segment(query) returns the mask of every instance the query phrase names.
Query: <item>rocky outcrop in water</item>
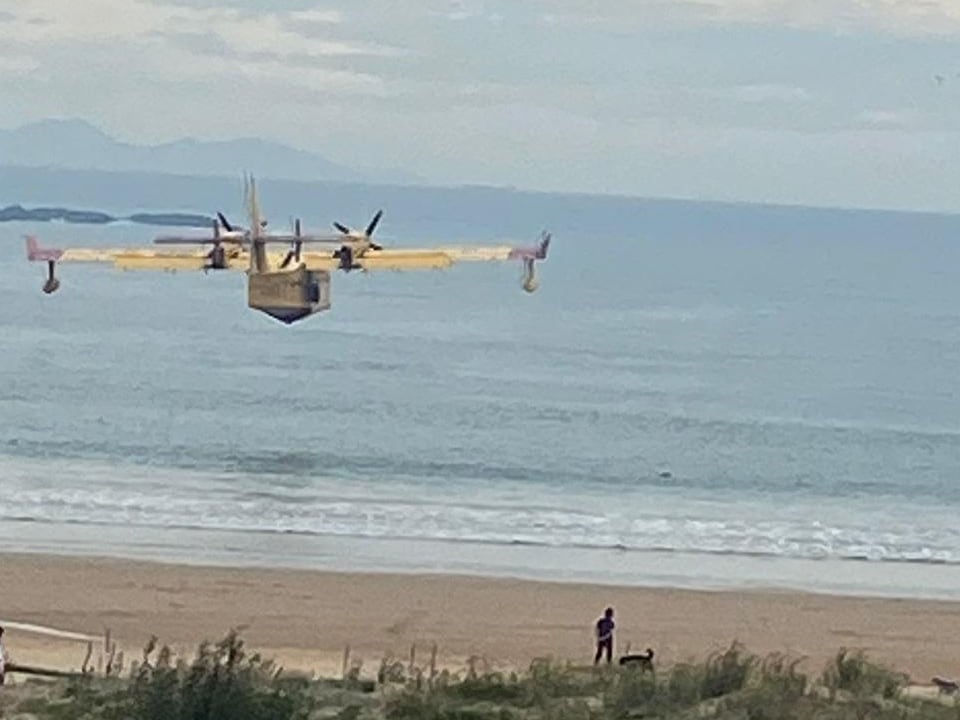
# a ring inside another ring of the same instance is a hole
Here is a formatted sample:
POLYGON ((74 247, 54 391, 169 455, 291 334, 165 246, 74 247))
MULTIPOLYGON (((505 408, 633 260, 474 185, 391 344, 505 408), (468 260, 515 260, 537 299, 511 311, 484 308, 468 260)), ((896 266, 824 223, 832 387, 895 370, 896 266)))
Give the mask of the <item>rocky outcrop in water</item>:
POLYGON ((201 215, 184 213, 138 213, 125 217, 116 217, 103 212, 74 210, 57 207, 44 207, 28 209, 16 204, 0 209, 0 222, 62 222, 74 224, 105 224, 124 221, 150 225, 191 227, 210 227, 214 218, 201 215))

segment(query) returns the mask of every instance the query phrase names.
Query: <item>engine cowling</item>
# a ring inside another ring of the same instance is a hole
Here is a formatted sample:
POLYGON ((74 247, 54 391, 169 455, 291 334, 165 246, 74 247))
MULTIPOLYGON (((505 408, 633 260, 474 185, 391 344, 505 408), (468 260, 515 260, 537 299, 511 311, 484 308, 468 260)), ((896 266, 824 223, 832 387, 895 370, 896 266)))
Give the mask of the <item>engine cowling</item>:
POLYGON ((210 256, 210 264, 213 269, 226 269, 226 250, 222 244, 216 244, 211 251, 210 256))
POLYGON ((348 245, 343 245, 338 252, 339 264, 340 269, 348 272, 354 268, 354 255, 353 248, 348 245))

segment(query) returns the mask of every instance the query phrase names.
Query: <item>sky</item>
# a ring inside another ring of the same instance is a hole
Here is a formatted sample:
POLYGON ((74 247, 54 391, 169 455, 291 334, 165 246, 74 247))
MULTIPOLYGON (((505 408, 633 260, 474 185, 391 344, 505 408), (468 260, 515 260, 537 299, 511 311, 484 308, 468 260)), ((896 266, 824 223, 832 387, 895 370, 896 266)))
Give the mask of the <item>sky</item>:
POLYGON ((0 0, 0 127, 11 127, 50 117, 85 119, 124 142, 156 143, 190 136, 209 140, 256 136, 310 150, 341 164, 407 169, 435 184, 486 184, 544 190, 802 204, 960 211, 960 0, 387 0, 238 0, 0 0))

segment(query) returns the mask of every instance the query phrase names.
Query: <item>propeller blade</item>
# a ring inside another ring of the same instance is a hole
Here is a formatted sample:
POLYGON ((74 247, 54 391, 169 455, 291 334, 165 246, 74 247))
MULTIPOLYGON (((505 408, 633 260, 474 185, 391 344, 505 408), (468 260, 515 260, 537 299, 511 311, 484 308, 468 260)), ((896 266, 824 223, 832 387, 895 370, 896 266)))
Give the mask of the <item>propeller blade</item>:
POLYGON ((376 243, 370 243, 370 248, 373 250, 379 251, 384 250, 382 246, 376 243))
POLYGON ((299 238, 301 235, 301 222, 300 218, 296 218, 294 228, 294 232, 295 236, 299 238))
POLYGON ((368 226, 365 233, 367 237, 371 236, 379 223, 382 216, 383 212, 382 210, 378 210, 368 226))
POLYGON ((333 226, 339 231, 344 234, 350 234, 350 229, 342 224, 338 222, 333 222, 333 226))
POLYGON ((221 225, 229 232, 233 232, 234 229, 227 219, 222 213, 218 211, 217 216, 219 220, 221 225))

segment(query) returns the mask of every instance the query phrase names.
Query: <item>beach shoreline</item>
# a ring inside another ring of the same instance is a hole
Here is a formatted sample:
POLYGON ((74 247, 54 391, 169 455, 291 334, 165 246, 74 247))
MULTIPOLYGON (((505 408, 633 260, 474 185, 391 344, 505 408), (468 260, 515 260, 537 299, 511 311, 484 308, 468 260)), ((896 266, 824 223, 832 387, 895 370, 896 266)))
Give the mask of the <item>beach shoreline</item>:
MULTIPOLYGON (((592 624, 608 604, 617 609, 617 652, 655 648, 658 665, 701 658, 738 640, 755 654, 782 653, 804 659, 804 669, 818 674, 840 648, 863 649, 870 658, 911 675, 914 682, 928 682, 933 675, 956 675, 960 669, 960 603, 940 600, 842 596, 784 589, 700 590, 539 581, 451 574, 355 572, 283 568, 214 566, 87 556, 5 553, 0 555, 3 589, 0 620, 101 637, 108 629, 127 661, 138 657, 153 634, 177 652, 189 655, 204 640, 217 641, 236 628, 250 648, 288 668, 332 677, 341 674, 346 647, 352 661, 363 661, 363 674, 374 674, 384 656, 408 661, 412 647, 423 663, 436 643, 439 666, 458 668, 477 656, 494 669, 523 668, 539 656, 585 664, 592 660, 592 624)), ((17 628, 8 629, 5 645, 15 661, 67 669, 79 668, 87 644, 17 628)), ((95 644, 94 664, 102 652, 102 643, 95 644)))
POLYGON ((414 575, 439 574, 611 586, 667 588, 717 591, 783 590, 860 597, 907 598, 960 601, 960 565, 930 562, 895 562, 833 558, 815 559, 720 553, 627 550, 475 541, 262 532, 232 529, 141 526, 116 523, 99 524, 0 520, 0 554, 24 552, 82 557, 108 557, 140 561, 251 568, 268 567, 335 572, 414 575))

